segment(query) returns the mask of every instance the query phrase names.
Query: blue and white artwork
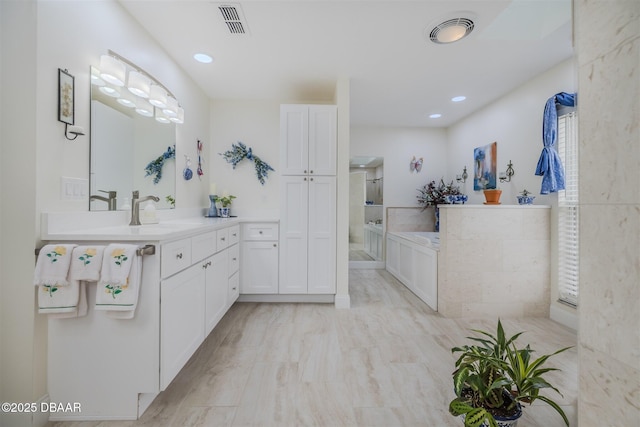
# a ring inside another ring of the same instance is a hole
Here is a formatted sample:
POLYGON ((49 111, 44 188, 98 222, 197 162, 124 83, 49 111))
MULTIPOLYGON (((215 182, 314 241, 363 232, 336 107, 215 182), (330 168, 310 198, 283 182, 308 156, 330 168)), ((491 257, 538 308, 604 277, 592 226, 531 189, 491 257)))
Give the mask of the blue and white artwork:
POLYGON ((496 170, 497 148, 497 142, 494 142, 485 146, 474 148, 474 190, 495 189, 497 176, 496 170))

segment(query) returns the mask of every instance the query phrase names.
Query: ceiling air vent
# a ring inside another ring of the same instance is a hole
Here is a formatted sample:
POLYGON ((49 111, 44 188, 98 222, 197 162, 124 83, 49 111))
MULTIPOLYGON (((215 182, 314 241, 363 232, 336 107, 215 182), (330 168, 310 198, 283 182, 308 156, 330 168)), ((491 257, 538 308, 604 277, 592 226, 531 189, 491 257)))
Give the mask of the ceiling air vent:
POLYGON ((435 26, 429 33, 429 37, 432 42, 439 44, 445 44, 457 41, 467 36, 474 29, 474 22, 470 19, 460 17, 462 18, 455 18, 447 20, 435 26))
POLYGON ((247 26, 244 21, 241 9, 239 5, 232 5, 227 4, 218 6, 224 22, 226 24, 228 29, 231 34, 247 34, 248 30, 247 26))

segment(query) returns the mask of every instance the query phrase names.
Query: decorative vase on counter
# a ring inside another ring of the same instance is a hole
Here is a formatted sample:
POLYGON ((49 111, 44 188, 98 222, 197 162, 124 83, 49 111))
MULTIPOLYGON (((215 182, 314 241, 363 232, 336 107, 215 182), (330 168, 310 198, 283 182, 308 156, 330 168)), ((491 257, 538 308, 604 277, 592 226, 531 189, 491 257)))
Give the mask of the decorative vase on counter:
POLYGON ((228 207, 221 207, 220 209, 219 207, 220 217, 227 218, 230 216, 230 208, 228 207))
POLYGON ((485 200, 484 204, 491 205, 495 205, 500 204, 500 198, 502 191, 503 190, 495 189, 487 189, 483 190, 486 201, 485 200))
POLYGON ((522 205, 529 205, 533 204, 533 200, 535 199, 535 196, 528 196, 518 195, 517 198, 519 204, 522 205))
POLYGON ((439 208, 436 204, 434 207, 435 219, 435 223, 434 230, 435 232, 439 232, 439 208))

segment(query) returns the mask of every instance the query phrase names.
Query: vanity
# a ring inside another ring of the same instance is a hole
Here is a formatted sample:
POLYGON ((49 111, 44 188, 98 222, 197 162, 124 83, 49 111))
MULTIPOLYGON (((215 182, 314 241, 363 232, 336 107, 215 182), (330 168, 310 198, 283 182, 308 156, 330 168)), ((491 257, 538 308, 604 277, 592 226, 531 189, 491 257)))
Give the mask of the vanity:
POLYGON ((43 214, 43 240, 47 242, 71 242, 81 244, 133 243, 147 248, 142 258, 143 272, 137 307, 133 319, 115 319, 93 309, 96 290, 95 283, 87 283, 88 314, 84 317, 61 319, 50 317, 48 321, 48 374, 50 402, 79 402, 83 411, 77 413, 51 413, 50 420, 134 420, 140 417, 158 394, 166 388, 239 296, 239 256, 240 224, 237 218, 187 218, 162 221, 158 224, 138 226, 120 225, 125 212, 92 212, 91 220, 101 226, 78 226, 87 216, 80 213, 43 214))

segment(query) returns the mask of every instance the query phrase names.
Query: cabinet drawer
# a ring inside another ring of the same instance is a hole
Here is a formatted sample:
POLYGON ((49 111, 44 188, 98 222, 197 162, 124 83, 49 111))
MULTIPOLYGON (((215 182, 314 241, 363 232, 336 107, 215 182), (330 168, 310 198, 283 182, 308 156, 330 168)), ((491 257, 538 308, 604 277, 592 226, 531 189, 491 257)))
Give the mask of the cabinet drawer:
POLYGON ((229 245, 229 230, 230 229, 227 228, 223 229, 217 230, 217 251, 220 251, 226 249, 229 245))
POLYGON ((161 276, 164 278, 172 275, 179 271, 180 271, 191 265, 191 239, 185 239, 162 245, 161 260, 161 276))
POLYGON ((234 225, 236 226, 229 227, 228 230, 228 242, 229 246, 230 246, 239 242, 240 234, 240 229, 239 225, 234 225))
POLYGON ((232 246, 231 246, 228 251, 229 255, 229 271, 228 269, 229 276, 233 275, 235 273, 239 270, 239 245, 237 244, 232 246))
POLYGON ((192 237, 192 242, 191 246, 192 250, 192 262, 195 263, 215 253, 216 252, 217 244, 216 231, 211 231, 198 236, 192 237))
POLYGON ((278 240, 278 223, 246 223, 242 225, 242 239, 249 241, 272 240, 278 240))

